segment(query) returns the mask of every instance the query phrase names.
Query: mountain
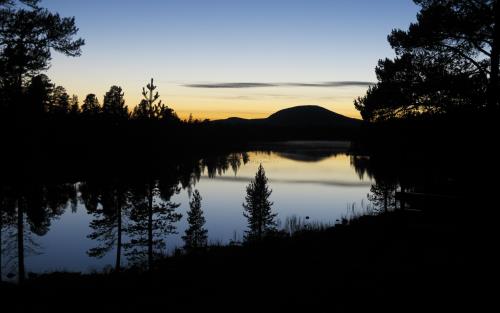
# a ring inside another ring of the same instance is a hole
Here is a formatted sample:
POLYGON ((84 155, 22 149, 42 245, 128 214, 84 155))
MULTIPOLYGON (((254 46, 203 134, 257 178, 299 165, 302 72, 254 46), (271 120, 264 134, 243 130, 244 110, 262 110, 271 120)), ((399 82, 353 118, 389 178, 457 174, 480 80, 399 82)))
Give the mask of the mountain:
POLYGON ((269 116, 266 120, 273 125, 294 126, 354 126, 358 125, 361 121, 356 119, 350 118, 339 114, 319 106, 313 105, 307 105, 305 106, 298 106, 281 110, 269 116))
POLYGON ((231 125, 260 125, 275 126, 298 127, 355 127, 360 125, 361 120, 347 117, 324 108, 320 106, 312 105, 303 105, 284 109, 274 113, 268 117, 263 119, 246 119, 234 117, 222 120, 216 120, 212 123, 231 125))

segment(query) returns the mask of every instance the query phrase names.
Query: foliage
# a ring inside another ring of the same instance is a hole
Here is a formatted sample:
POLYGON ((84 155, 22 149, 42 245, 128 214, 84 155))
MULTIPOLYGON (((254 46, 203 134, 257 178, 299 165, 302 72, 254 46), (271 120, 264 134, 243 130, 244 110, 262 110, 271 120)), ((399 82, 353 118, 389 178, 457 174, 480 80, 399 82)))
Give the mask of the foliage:
POLYGON ((59 115, 68 114, 70 111, 70 97, 65 88, 61 86, 58 86, 54 88, 51 98, 51 104, 50 102, 49 112, 54 115, 59 115))
POLYGON ((393 60, 387 59, 379 61, 376 72, 379 83, 369 88, 366 95, 355 100, 354 105, 360 112, 363 118, 370 121, 385 120, 396 118, 406 118, 423 114, 443 114, 470 108, 477 108, 479 104, 486 103, 485 91, 486 81, 481 75, 465 72, 463 67, 452 71, 447 66, 445 62, 441 60, 436 61, 430 60, 425 56, 417 56, 409 54, 405 54, 393 60))
POLYGON ((387 182, 382 181, 375 184, 370 187, 370 193, 367 197, 368 199, 379 212, 386 212, 390 210, 396 209, 396 201, 395 196, 397 185, 387 182))
POLYGON ((243 215, 247 218, 249 230, 246 233, 246 240, 260 240, 266 234, 275 230, 277 224, 275 220, 277 214, 272 212, 272 208, 273 203, 268 200, 272 192, 272 191, 268 186, 268 180, 265 174, 265 171, 261 163, 253 181, 247 186, 246 191, 245 203, 243 203, 244 211, 243 215))
POLYGON ((99 101, 95 94, 88 94, 84 100, 82 106, 81 111, 82 115, 87 116, 96 116, 101 112, 101 108, 99 102, 99 101))
POLYGON ((74 116, 78 115, 80 113, 80 109, 78 97, 77 95, 73 95, 70 100, 70 106, 69 113, 73 115, 74 116))
POLYGON ((89 225, 93 232, 87 236, 90 239, 98 241, 99 245, 88 250, 87 254, 92 257, 100 258, 104 257, 107 253, 116 248, 117 252, 117 260, 116 269, 118 270, 120 266, 120 262, 122 243, 122 237, 125 227, 123 226, 126 222, 125 216, 130 208, 129 193, 124 184, 114 183, 105 184, 88 182, 79 187, 82 192, 82 197, 88 211, 94 218, 89 225))
POLYGON ((121 87, 115 85, 110 87, 109 91, 105 94, 103 102, 102 111, 103 116, 108 119, 115 120, 126 120, 128 117, 128 107, 125 105, 124 94, 121 87))
POLYGON ((202 198, 198 190, 195 190, 193 194, 193 199, 189 202, 190 208, 187 214, 188 214, 187 220, 189 225, 185 232, 185 234, 182 238, 185 244, 184 247, 186 251, 191 251, 199 249, 205 247, 207 244, 207 231, 204 227, 205 221, 201 207, 201 202, 202 198))
POLYGON ((52 84, 49 78, 45 74, 41 74, 36 76, 31 79, 30 83, 26 89, 25 106, 24 111, 28 112, 30 116, 40 116, 48 111, 50 106, 52 102, 52 96, 54 89, 54 84, 52 84))
POLYGON ((368 90, 367 94, 355 101, 355 105, 365 120, 374 121, 425 114, 448 113, 455 110, 471 109, 480 111, 487 106, 491 110, 498 108, 499 94, 499 23, 499 8, 498 1, 486 0, 471 1, 465 0, 413 0, 421 8, 416 23, 412 23, 406 31, 397 29, 392 31, 388 39, 397 56, 394 60, 380 60, 376 70, 378 84, 368 90))
POLYGON ((155 83, 151 78, 151 82, 143 89, 142 94, 144 98, 134 109, 132 113, 132 118, 140 120, 148 119, 149 120, 161 120, 171 122, 177 122, 180 120, 177 116, 174 111, 167 106, 163 104, 159 97, 160 97, 158 92, 154 93, 154 90, 158 87, 153 84, 155 83))
POLYGON ((127 232, 130 237, 130 241, 125 244, 126 254, 130 261, 137 263, 141 263, 147 260, 151 268, 154 256, 164 253, 166 248, 165 236, 177 233, 175 223, 181 219, 183 216, 175 211, 181 204, 171 202, 169 197, 179 192, 177 185, 163 185, 158 181, 154 181, 144 185, 135 186, 132 191, 132 208, 130 212, 130 223, 127 228, 127 232))
POLYGON ((19 102, 23 87, 28 83, 30 79, 49 67, 51 58, 51 49, 68 56, 80 56, 81 48, 84 44, 84 40, 80 38, 74 38, 78 30, 73 17, 62 17, 56 13, 52 13, 45 9, 38 6, 38 1, 3 1, 0 4, 0 107, 6 110, 13 111, 12 106, 19 102), (18 4, 26 4, 26 6, 18 4))

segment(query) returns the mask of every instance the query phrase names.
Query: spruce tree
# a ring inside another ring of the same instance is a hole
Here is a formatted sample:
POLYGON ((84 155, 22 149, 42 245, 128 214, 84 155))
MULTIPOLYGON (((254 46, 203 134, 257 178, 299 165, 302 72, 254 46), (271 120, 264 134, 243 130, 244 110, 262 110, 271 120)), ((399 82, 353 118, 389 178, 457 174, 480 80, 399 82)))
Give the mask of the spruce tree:
POLYGON ((61 86, 56 86, 58 87, 55 87, 52 94, 51 105, 49 108, 49 113, 56 115, 60 115, 59 116, 68 114, 70 111, 70 97, 65 88, 61 86))
POLYGON ((185 234, 182 238, 184 241, 184 249, 187 251, 191 251, 199 249, 205 247, 207 244, 207 230, 203 227, 205 223, 205 219, 201 207, 201 202, 202 198, 198 190, 195 190, 193 194, 193 198, 190 202, 190 209, 187 214, 188 214, 187 220, 190 226, 186 229, 185 234))
POLYGON ((249 230, 246 233, 246 240, 260 240, 267 233, 276 229, 276 225, 275 217, 278 215, 272 212, 272 207, 273 203, 269 201, 269 197, 273 191, 268 186, 268 180, 265 174, 265 171, 261 163, 260 165, 254 179, 247 187, 246 192, 245 203, 243 204, 244 210, 243 215, 247 218, 249 230))
POLYGON ((84 116, 96 116, 101 113, 101 108, 98 100, 95 94, 88 94, 84 100, 82 106, 81 111, 84 116))
POLYGON ((105 94, 102 107, 102 112, 104 116, 108 119, 115 120, 115 121, 122 120, 126 120, 128 117, 128 107, 125 105, 124 94, 121 87, 117 86, 112 86, 109 91, 105 94))

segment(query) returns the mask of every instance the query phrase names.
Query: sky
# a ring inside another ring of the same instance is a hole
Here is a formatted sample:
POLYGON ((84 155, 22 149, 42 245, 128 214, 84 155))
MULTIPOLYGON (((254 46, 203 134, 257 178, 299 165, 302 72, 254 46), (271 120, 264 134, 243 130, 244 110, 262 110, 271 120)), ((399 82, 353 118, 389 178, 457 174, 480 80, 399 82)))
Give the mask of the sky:
POLYGON ((144 0, 42 0, 42 6, 66 16, 75 16, 80 35, 86 42, 80 57, 72 58, 55 53, 48 74, 54 83, 64 86, 70 94, 77 94, 81 100, 89 93, 95 93, 101 101, 106 91, 113 85, 121 86, 125 93, 126 104, 131 108, 140 103, 142 88, 153 78, 163 101, 184 119, 191 113, 196 118, 216 119, 237 116, 247 118, 265 117, 278 110, 298 105, 319 105, 348 116, 360 117, 353 105, 354 98, 365 94, 369 84, 376 81, 374 69, 379 59, 393 57, 394 53, 387 42, 387 36, 393 28, 405 29, 415 19, 418 7, 410 0, 144 0))

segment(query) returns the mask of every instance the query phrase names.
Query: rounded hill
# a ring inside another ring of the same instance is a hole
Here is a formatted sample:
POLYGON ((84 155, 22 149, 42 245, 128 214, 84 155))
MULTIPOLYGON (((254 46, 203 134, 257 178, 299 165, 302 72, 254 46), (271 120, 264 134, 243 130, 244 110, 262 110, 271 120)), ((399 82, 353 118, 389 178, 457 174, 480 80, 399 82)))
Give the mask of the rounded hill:
POLYGON ((350 118, 334 112, 320 106, 314 105, 305 105, 303 106, 297 106, 281 110, 269 116, 266 120, 266 122, 277 125, 290 126, 357 126, 361 121, 356 119, 350 118))

